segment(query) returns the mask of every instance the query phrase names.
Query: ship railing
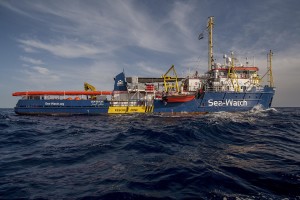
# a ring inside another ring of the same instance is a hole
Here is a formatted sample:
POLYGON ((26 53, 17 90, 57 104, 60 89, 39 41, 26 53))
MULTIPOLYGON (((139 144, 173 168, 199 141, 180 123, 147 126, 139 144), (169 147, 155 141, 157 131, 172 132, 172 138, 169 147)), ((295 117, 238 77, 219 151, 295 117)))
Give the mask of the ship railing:
MULTIPOLYGON (((227 87, 223 86, 216 86, 212 87, 205 87, 205 91, 212 92, 233 92, 235 91, 231 88, 233 87, 229 88, 227 85, 227 87)), ((262 86, 255 86, 254 89, 255 87, 255 91, 263 91, 264 89, 264 87, 262 86)), ((240 92, 244 92, 249 91, 246 87, 247 86, 241 86, 241 88, 240 92)))
POLYGON ((216 92, 222 92, 226 91, 226 90, 225 86, 215 86, 211 87, 205 87, 205 91, 216 92))
POLYGON ((125 106, 123 107, 130 106, 152 106, 153 104, 153 102, 151 101, 137 100, 121 101, 117 101, 115 100, 111 102, 111 106, 125 106))
POLYGON ((264 91, 264 86, 256 86, 256 91, 264 91))

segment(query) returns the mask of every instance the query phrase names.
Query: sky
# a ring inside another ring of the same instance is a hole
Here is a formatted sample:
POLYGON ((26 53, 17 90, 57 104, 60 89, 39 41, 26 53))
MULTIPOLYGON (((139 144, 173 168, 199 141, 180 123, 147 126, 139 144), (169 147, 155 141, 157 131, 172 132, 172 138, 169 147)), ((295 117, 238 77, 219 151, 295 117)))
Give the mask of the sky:
POLYGON ((173 63, 180 77, 196 70, 200 73, 205 73, 207 69, 207 33, 203 39, 198 41, 198 35, 206 29, 208 17, 214 16, 214 54, 217 62, 223 63, 222 55, 232 52, 242 63, 247 58, 259 68, 262 75, 266 72, 267 62, 267 54, 271 49, 274 53, 273 60, 273 71, 276 93, 273 102, 273 107, 300 107, 300 13, 300 0, 294 0, 155 0, 23 0, 0 0, 0 108, 13 108, 17 102, 18 97, 12 97, 12 93, 18 91, 41 90, 83 90, 83 83, 87 82, 93 85, 99 90, 113 90, 113 77, 124 70, 126 76, 153 77, 159 77, 164 74, 173 63))

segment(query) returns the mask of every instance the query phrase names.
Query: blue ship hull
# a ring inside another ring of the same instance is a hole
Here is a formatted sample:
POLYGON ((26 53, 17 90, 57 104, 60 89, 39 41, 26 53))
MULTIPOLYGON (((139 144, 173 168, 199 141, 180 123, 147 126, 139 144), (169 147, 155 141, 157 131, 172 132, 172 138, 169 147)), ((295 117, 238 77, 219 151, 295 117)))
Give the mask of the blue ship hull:
MULTIPOLYGON (((262 91, 240 92, 206 92, 190 101, 181 103, 168 103, 162 100, 153 100, 153 113, 165 114, 188 113, 198 113, 219 112, 223 111, 228 112, 234 112, 249 111, 254 107, 259 105, 264 109, 271 107, 272 101, 275 91, 273 87, 265 87, 262 91)), ((18 101, 14 111, 18 114, 35 115, 92 115, 107 114, 111 103, 110 101, 86 100, 30 100, 22 99, 18 101)))
POLYGON ((254 107, 259 105, 264 109, 270 108, 272 103, 273 97, 275 92, 274 88, 266 87, 262 91, 242 92, 208 92, 204 93, 202 97, 201 96, 191 101, 182 103, 168 103, 163 101, 157 100, 154 101, 154 108, 153 112, 158 113, 198 113, 219 112, 223 111, 228 112, 232 112, 249 111, 254 107))
POLYGON ((32 100, 20 99, 14 109, 16 114, 33 115, 96 115, 103 114, 108 112, 108 108, 110 103, 107 101, 85 100, 32 100))

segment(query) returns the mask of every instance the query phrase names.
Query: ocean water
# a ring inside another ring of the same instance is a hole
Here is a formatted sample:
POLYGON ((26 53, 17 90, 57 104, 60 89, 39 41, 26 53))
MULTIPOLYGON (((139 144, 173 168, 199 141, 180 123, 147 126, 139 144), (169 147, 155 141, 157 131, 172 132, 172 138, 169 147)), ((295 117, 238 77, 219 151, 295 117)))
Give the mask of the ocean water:
POLYGON ((14 199, 18 198, 33 199, 185 199, 300 199, 300 108, 274 108, 266 110, 256 109, 249 112, 239 113, 229 113, 225 112, 196 116, 121 115, 81 116, 60 117, 56 116, 21 116, 15 115, 12 109, 0 109, 0 199, 14 199))

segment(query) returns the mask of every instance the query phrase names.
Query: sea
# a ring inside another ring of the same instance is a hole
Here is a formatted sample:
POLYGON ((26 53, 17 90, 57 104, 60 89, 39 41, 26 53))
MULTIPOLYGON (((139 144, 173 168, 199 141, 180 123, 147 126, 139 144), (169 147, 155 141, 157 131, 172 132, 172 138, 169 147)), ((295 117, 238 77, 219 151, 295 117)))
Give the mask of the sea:
POLYGON ((235 113, 222 112, 200 115, 165 116, 148 114, 84 116, 17 116, 12 109, 0 109, 0 199, 160 199, 286 199, 300 199, 300 108, 273 108, 265 110, 257 108, 247 112, 235 113))

